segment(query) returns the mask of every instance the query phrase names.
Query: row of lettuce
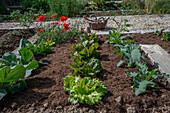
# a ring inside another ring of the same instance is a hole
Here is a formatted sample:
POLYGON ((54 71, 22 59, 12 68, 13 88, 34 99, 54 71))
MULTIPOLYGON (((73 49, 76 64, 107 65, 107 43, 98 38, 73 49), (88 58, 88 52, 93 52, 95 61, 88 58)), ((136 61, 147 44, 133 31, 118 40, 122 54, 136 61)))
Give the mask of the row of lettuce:
MULTIPOLYGON (((73 58, 74 64, 70 64, 70 68, 74 70, 74 74, 70 74, 64 78, 64 89, 71 94, 69 98, 71 104, 82 103, 86 103, 92 105, 100 101, 107 92, 107 88, 102 83, 96 76, 102 69, 101 61, 99 60, 100 52, 95 51, 99 48, 98 37, 94 34, 85 33, 81 35, 79 40, 77 40, 77 45, 70 47, 76 52, 70 56, 73 58)), ((43 63, 35 60, 36 55, 44 55, 47 53, 51 53, 53 52, 50 47, 54 44, 53 39, 52 40, 45 35, 45 39, 43 35, 46 29, 41 30, 42 26, 38 27, 38 32, 40 36, 39 44, 35 43, 32 43, 27 40, 21 39, 20 44, 18 50, 18 55, 14 54, 15 53, 9 52, 5 53, 0 60, 1 65, 0 66, 0 100, 9 92, 13 94, 16 92, 23 90, 26 86, 25 78, 30 76, 32 71, 37 68, 44 63, 44 65, 49 64, 45 62, 43 63)), ((163 77, 167 79, 170 77, 166 73, 161 74, 157 73, 158 69, 154 69, 149 72, 147 65, 148 63, 145 58, 140 51, 140 46, 135 44, 135 40, 129 40, 132 39, 130 36, 122 36, 121 32, 128 31, 127 27, 130 25, 125 23, 129 22, 126 20, 121 20, 121 22, 117 22, 114 17, 113 19, 119 28, 115 29, 109 32, 108 39, 107 43, 112 43, 112 46, 115 48, 114 53, 119 55, 124 56, 125 60, 121 60, 117 65, 117 67, 121 66, 123 63, 129 67, 136 67, 140 72, 129 72, 125 75, 133 78, 134 83, 132 88, 136 95, 138 95, 144 92, 148 86, 154 87, 156 85, 155 81, 158 81, 158 78, 163 77), (141 63, 141 59, 142 60, 147 63, 141 63)), ((59 18, 62 25, 63 23, 65 33, 69 29, 64 22, 68 19, 64 16, 59 18)), ((41 16, 36 19, 41 23, 46 16, 41 16)), ((56 17, 58 15, 53 15, 52 18, 56 17)), ((58 22, 54 24, 58 25, 58 22)), ((53 30, 54 28, 49 29, 53 30)))
POLYGON ((35 59, 36 55, 44 55, 47 53, 51 53, 53 52, 49 46, 45 46, 45 43, 43 42, 39 43, 41 44, 31 43, 31 42, 27 40, 22 39, 21 38, 20 43, 17 53, 18 51, 18 55, 14 54, 16 53, 8 52, 2 55, 2 58, 0 58, 0 64, 1 62, 0 69, 0 100, 9 92, 13 94, 24 89, 26 87, 26 83, 24 78, 26 78, 30 76, 32 71, 33 70, 39 67, 39 65, 45 65, 49 63, 45 62, 40 62, 36 60, 35 59))
POLYGON ((86 34, 81 35, 80 40, 77 41, 78 44, 76 46, 72 46, 71 49, 72 49, 76 52, 70 56, 73 58, 74 64, 70 64, 70 66, 74 71, 74 76, 70 73, 69 75, 64 78, 64 89, 70 93, 69 99, 72 105, 73 104, 80 103, 92 105, 99 102, 102 98, 102 96, 106 94, 107 93, 107 89, 96 77, 96 76, 102 69, 101 63, 99 59, 96 59, 100 56, 100 52, 95 51, 97 50, 99 46, 98 39, 95 34, 90 34, 84 33, 86 34))
POLYGON ((117 65, 117 67, 119 67, 124 64, 125 65, 126 65, 129 67, 135 67, 139 70, 138 74, 137 72, 128 72, 126 75, 126 76, 133 77, 133 83, 134 81, 132 88, 136 95, 138 95, 142 93, 146 90, 147 86, 153 87, 156 86, 156 83, 154 82, 158 81, 158 78, 163 78, 168 79, 169 77, 169 75, 165 74, 166 73, 160 74, 158 73, 158 69, 152 69, 150 72, 148 69, 147 64, 149 64, 147 60, 145 58, 141 53, 140 50, 140 46, 135 44, 135 40, 131 38, 133 37, 127 36, 123 36, 121 33, 121 32, 126 31, 128 32, 127 26, 128 28, 129 24, 127 24, 128 20, 121 20, 121 22, 118 22, 114 19, 113 19, 117 25, 118 27, 118 29, 116 31, 113 27, 112 31, 109 32, 108 39, 106 42, 107 43, 111 43, 114 48, 114 53, 119 55, 123 56, 125 60, 121 60, 117 65), (146 63, 142 63, 141 61, 142 60, 146 63))

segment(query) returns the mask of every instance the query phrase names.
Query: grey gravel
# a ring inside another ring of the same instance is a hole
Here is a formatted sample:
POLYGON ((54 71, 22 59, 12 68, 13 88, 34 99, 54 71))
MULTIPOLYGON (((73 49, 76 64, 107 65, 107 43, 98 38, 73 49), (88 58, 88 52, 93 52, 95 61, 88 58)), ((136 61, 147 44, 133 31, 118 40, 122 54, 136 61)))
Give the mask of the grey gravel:
MULTIPOLYGON (((116 19, 119 23, 121 20, 122 19, 126 19, 130 22, 127 23, 131 25, 131 26, 127 28, 131 31, 144 30, 156 30, 165 29, 170 30, 170 14, 167 14, 163 16, 153 15, 141 15, 123 16, 116 16, 115 20, 116 19)), ((80 27, 83 28, 87 27, 88 25, 87 21, 83 18, 72 18, 65 22, 71 24, 70 26, 74 25, 73 24, 80 28, 80 27)), ((117 27, 115 23, 112 19, 114 17, 111 17, 108 21, 106 28, 102 30, 91 30, 92 33, 97 32, 105 32, 110 30, 114 27, 117 27)), ((0 29, 4 28, 2 29, 16 28, 14 27, 22 29, 20 28, 22 27, 18 26, 15 25, 19 23, 0 23, 0 29)), ((39 22, 34 22, 32 26, 30 27, 34 27, 39 26, 39 22)), ((48 25, 52 22, 43 22, 43 25, 48 25)), ((94 18, 92 17, 88 18, 90 19, 94 18)), ((109 16, 104 16, 107 17, 109 16)))

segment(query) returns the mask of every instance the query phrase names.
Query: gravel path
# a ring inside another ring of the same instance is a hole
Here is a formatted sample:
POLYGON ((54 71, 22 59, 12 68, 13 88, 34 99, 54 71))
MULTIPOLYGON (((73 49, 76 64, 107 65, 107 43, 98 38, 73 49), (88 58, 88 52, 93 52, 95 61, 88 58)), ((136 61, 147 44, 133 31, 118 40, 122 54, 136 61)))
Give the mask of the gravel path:
MULTIPOLYGON (((124 16, 118 16, 115 18, 119 23, 121 20, 122 19, 126 19, 130 22, 127 23, 131 25, 131 26, 127 28, 131 31, 146 30, 158 30, 163 29, 170 30, 170 14, 168 14, 163 16, 153 15, 140 15, 124 16)), ((87 26, 89 26, 88 25, 87 21, 83 18, 73 18, 69 20, 71 24, 75 24, 76 22, 76 25, 83 28, 87 26)), ((112 19, 114 17, 111 17, 108 21, 106 28, 102 30, 92 30, 92 32, 105 32, 110 30, 114 27, 117 27, 115 23, 112 19)), ((15 25, 20 23, 0 23, 0 29, 11 29, 11 28, 15 29, 17 27, 18 29, 22 27, 18 26, 15 25)), ((39 24, 38 22, 34 22, 31 27, 34 27, 38 25, 39 24)), ((45 22, 43 24, 48 24, 51 22, 45 22)))

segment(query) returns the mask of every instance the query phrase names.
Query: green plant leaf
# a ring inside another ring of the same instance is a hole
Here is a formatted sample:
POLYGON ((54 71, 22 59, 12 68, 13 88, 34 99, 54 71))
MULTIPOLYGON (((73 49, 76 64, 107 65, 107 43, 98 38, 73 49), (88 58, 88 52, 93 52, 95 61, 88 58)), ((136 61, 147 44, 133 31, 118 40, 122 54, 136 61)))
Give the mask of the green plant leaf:
POLYGON ((107 88, 97 79, 92 79, 89 77, 82 78, 79 76, 72 76, 70 73, 68 76, 64 78, 64 89, 70 93, 70 95, 69 99, 71 103, 71 104, 75 104, 79 102, 80 103, 86 103, 90 105, 92 105, 98 102, 103 98, 101 97, 107 93, 107 88))
POLYGON ((119 67, 123 64, 126 63, 124 60, 121 60, 117 65, 117 67, 119 67))
POLYGON ((137 96, 145 91, 148 85, 150 85, 152 87, 156 86, 154 85, 156 84, 150 81, 144 80, 142 80, 138 78, 136 79, 135 79, 134 83, 133 90, 137 96))
POLYGON ((5 89, 0 89, 0 101, 7 93, 5 89))
POLYGON ((38 62, 35 60, 32 61, 28 64, 23 66, 26 68, 26 70, 35 69, 39 67, 38 62))
POLYGON ((29 50, 26 48, 21 48, 19 51, 20 57, 21 55, 21 60, 23 64, 27 64, 28 62, 34 55, 31 50, 29 50))
POLYGON ((2 59, 3 59, 7 61, 11 64, 12 63, 16 63, 17 62, 17 58, 15 54, 10 52, 5 53, 2 57, 2 59))
POLYGON ((9 88, 9 92, 13 94, 20 91, 24 90, 24 89, 26 86, 26 84, 24 80, 23 81, 19 81, 21 82, 15 85, 10 86, 9 88))
POLYGON ((4 81, 1 82, 7 82, 16 81, 22 79, 24 79, 25 71, 27 70, 22 66, 24 65, 18 65, 14 66, 11 70, 9 67, 2 68, 0 71, 1 74, 4 69, 5 73, 3 73, 4 81))

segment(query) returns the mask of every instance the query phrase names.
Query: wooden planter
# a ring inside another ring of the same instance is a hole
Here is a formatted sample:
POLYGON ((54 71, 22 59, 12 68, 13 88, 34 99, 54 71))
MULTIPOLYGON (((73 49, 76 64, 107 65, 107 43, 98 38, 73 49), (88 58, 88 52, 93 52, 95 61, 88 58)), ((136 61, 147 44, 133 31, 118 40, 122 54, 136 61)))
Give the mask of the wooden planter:
POLYGON ((88 21, 90 29, 95 30, 105 29, 106 23, 107 25, 107 19, 108 21, 109 17, 108 18, 100 17, 101 18, 94 17, 96 18, 92 20, 87 18, 86 16, 83 16, 85 20, 86 19, 88 21))

